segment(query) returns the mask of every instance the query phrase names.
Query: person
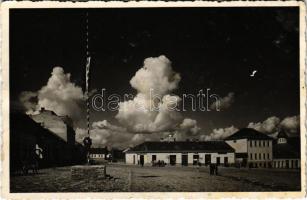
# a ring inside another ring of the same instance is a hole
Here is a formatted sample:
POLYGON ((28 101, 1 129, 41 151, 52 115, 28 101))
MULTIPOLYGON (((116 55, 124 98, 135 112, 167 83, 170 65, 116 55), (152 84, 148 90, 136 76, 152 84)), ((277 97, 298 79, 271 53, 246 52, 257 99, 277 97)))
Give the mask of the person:
POLYGON ((210 175, 213 175, 213 164, 211 162, 209 165, 210 173, 210 175))
POLYGON ((216 163, 215 167, 215 171, 214 169, 215 172, 215 175, 218 175, 218 165, 216 163))

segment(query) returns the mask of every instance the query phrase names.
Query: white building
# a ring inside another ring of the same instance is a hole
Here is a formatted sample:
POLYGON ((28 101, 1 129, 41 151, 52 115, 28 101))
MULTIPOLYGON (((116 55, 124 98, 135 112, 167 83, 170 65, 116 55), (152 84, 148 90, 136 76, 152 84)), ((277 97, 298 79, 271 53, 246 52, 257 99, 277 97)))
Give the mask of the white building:
POLYGON ((168 165, 190 165, 199 163, 204 164, 215 163, 227 166, 234 164, 235 158, 234 149, 229 146, 228 144, 223 141, 209 141, 203 142, 181 141, 173 142, 145 142, 132 148, 125 152, 125 160, 127 164, 142 165, 151 165, 159 161, 164 163, 168 165))
POLYGON ((225 142, 231 146, 235 151, 236 159, 236 163, 244 167, 272 167, 273 155, 273 138, 266 135, 253 129, 248 128, 244 128, 225 139, 225 142))
POLYGON ((276 144, 274 145, 273 152, 273 167, 276 168, 292 168, 297 169, 295 168, 300 168, 300 145, 299 138, 289 138, 287 134, 283 131, 282 131, 278 133, 276 144))
POLYGON ((98 160, 105 160, 106 158, 106 154, 107 156, 108 152, 107 148, 91 148, 89 151, 90 157, 91 159, 98 160))

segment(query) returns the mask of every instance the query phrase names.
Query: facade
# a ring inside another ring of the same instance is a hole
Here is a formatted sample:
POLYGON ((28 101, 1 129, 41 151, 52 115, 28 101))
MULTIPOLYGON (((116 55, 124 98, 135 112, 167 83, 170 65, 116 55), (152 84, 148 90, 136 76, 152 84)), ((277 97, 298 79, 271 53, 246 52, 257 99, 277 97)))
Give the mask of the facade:
POLYGON ((236 160, 236 164, 245 167, 272 167, 273 155, 273 138, 270 137, 253 129, 248 128, 244 128, 230 136, 225 139, 225 142, 229 145, 235 150, 236 160))
POLYGON ((185 166, 187 165, 206 164, 215 163, 226 166, 233 165, 235 161, 235 156, 234 149, 229 146, 228 144, 223 141, 192 142, 188 141, 184 142, 175 142, 145 142, 129 150, 125 151, 125 160, 127 164, 142 165, 152 165, 159 161, 164 163, 168 165, 181 165, 185 166))
POLYGON ((108 152, 107 148, 91 148, 89 152, 90 156, 91 159, 95 159, 99 160, 102 159, 100 160, 105 160, 108 153, 108 152))
POLYGON ((283 131, 282 131, 278 133, 276 144, 274 145, 273 152, 273 167, 276 168, 289 168, 296 169, 301 167, 300 164, 300 145, 299 138, 289 138, 287 134, 283 131))
POLYGON ((36 153, 39 157, 39 168, 60 166, 78 164, 84 163, 86 158, 86 153, 84 148, 81 144, 77 143, 72 144, 72 143, 65 140, 57 134, 45 128, 39 123, 35 122, 30 116, 19 112, 11 112, 10 115, 10 169, 13 173, 17 171, 22 167, 23 163, 32 162, 34 153, 36 153))

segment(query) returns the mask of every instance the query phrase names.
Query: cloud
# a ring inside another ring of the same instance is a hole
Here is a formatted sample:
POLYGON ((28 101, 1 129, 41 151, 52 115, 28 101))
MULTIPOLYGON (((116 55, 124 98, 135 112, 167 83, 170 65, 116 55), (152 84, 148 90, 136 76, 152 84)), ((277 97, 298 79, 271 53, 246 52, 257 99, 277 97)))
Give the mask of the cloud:
POLYGON ((278 117, 274 116, 268 118, 262 122, 254 123, 255 122, 250 122, 247 127, 248 128, 252 128, 260 132, 268 134, 273 133, 277 131, 278 131, 278 127, 280 122, 280 119, 278 117))
POLYGON ((28 114, 35 112, 36 109, 37 111, 37 100, 38 102, 37 96, 38 96, 37 92, 27 91, 23 91, 19 96, 19 100, 28 114))
POLYGON ((234 102, 235 98, 235 94, 233 92, 229 92, 231 93, 228 93, 228 95, 222 98, 217 101, 213 102, 210 106, 211 109, 214 110, 216 109, 217 111, 224 110, 230 107, 234 102))
POLYGON ((225 128, 221 128, 213 129, 212 133, 211 133, 208 135, 202 135, 200 136, 200 140, 206 140, 204 141, 211 140, 221 140, 231 135, 239 130, 239 129, 233 126, 232 126, 225 128))
POLYGON ((185 118, 176 130, 165 135, 167 136, 165 137, 169 137, 170 134, 176 141, 184 141, 188 139, 198 139, 201 128, 197 126, 197 121, 193 119, 187 118, 185 118))
POLYGON ((70 78, 71 74, 64 72, 63 68, 59 67, 54 67, 52 71, 51 75, 46 85, 42 87, 39 91, 35 92, 30 92, 26 91, 21 93, 20 98, 21 102, 27 110, 27 113, 30 114, 37 111, 44 106, 45 109, 54 111, 58 115, 63 116, 67 115, 72 118, 74 122, 75 122, 85 117, 85 106, 84 95, 81 87, 78 86, 71 82, 70 78), (37 103, 30 100, 34 98, 37 98, 37 103))
MULTIPOLYGON (((167 133, 163 132, 152 134, 145 134, 128 132, 125 128, 117 126, 110 124, 108 121, 104 120, 102 121, 94 122, 90 131, 90 136, 92 140, 93 147, 102 147, 106 146, 110 147, 114 147, 124 149, 122 148, 132 147, 143 142, 148 141, 158 141, 162 138, 165 138, 167 135, 167 133)), ((82 128, 76 128, 76 140, 81 143, 83 143, 83 139, 87 136, 87 130, 82 128)))
POLYGON ((149 95, 151 89, 155 93, 153 94, 162 96, 172 91, 178 87, 178 84, 181 79, 180 75, 173 71, 170 60, 163 55, 160 56, 148 58, 144 60, 144 66, 137 71, 130 81, 131 86, 135 89, 140 93, 147 95, 149 95))
POLYGON ((293 135, 294 133, 294 135, 298 133, 299 132, 300 124, 300 120, 299 116, 293 116, 291 117, 287 117, 282 120, 280 124, 281 128, 285 129, 288 134, 293 135))
POLYGON ((122 126, 126 127, 130 132, 143 133, 151 133, 177 130, 182 122, 183 118, 176 108, 182 100, 178 96, 170 94, 173 90, 177 89, 180 79, 180 75, 173 70, 169 59, 162 55, 158 57, 145 59, 143 67, 137 71, 130 81, 131 86, 136 89, 138 93, 134 99, 119 103, 119 109, 116 118, 122 126))
POLYGON ((285 130, 289 136, 293 136, 297 135, 298 132, 299 134, 299 129, 300 123, 299 116, 295 116, 287 117, 282 120, 275 116, 273 116, 268 118, 262 122, 255 123, 253 122, 249 123, 247 127, 250 128, 252 128, 256 130, 269 135, 273 137, 276 137, 278 133, 281 129, 285 130))
MULTIPOLYGON (((115 117, 121 126, 117 126, 110 124, 107 120, 93 122, 91 133, 95 145, 111 145, 117 147, 133 146, 146 141, 155 141, 169 137, 169 135, 173 135, 178 138, 184 139, 188 137, 197 135, 200 129, 197 125, 197 121, 189 118, 184 118, 177 109, 177 107, 181 101, 181 98, 170 93, 179 87, 180 75, 173 70, 170 61, 164 56, 160 56, 155 58, 147 58, 144 62, 144 66, 137 71, 130 81, 130 85, 137 90, 137 95, 131 100, 120 102, 118 112, 115 117)), ((80 141, 86 132, 78 128, 78 138, 80 141)))

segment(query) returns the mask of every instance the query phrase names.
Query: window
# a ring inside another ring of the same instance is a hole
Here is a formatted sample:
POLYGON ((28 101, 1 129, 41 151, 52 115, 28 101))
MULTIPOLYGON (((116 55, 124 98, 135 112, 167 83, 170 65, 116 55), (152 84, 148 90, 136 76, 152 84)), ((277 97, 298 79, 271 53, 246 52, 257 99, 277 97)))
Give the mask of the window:
POLYGON ((254 159, 252 157, 252 153, 250 153, 250 160, 254 159))
POLYGON ((257 160, 257 154, 255 152, 255 160, 257 160))
POLYGON ((254 141, 254 146, 257 147, 257 141, 254 141))
POLYGON ((254 146, 252 144, 252 139, 250 142, 250 147, 254 146))
POLYGON ((259 153, 259 160, 261 160, 261 153, 259 153))
POLYGON ((267 159, 270 159, 270 154, 268 152, 267 157, 267 159))
POLYGON ((265 141, 263 141, 263 145, 265 148, 265 141))
POLYGON ((263 153, 263 157, 264 161, 266 158, 265 157, 265 153, 263 153))
POLYGON ((261 141, 259 141, 259 147, 261 147, 261 141))

